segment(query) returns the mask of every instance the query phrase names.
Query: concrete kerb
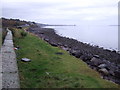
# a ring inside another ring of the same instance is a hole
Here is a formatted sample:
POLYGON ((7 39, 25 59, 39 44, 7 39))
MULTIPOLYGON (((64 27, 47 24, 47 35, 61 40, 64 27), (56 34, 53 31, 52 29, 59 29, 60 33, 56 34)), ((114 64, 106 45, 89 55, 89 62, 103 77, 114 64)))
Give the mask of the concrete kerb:
POLYGON ((0 75, 2 75, 2 88, 20 88, 19 79, 18 69, 17 65, 16 56, 14 49, 13 40, 12 36, 12 32, 8 29, 7 28, 8 31, 3 45, 1 49, 2 51, 1 55, 2 61, 1 60, 2 64, 2 71, 0 75))

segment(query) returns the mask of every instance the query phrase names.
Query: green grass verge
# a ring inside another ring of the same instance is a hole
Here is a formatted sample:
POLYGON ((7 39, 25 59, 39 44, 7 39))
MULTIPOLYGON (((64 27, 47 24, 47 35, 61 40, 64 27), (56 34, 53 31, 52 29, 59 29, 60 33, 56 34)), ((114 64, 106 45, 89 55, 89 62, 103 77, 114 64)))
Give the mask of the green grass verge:
POLYGON ((18 63, 20 79, 21 88, 118 88, 119 86, 111 82, 101 79, 99 74, 93 70, 88 67, 84 62, 70 55, 65 51, 60 49, 61 48, 54 47, 50 45, 36 36, 28 33, 26 37, 20 37, 20 32, 23 32, 20 30, 15 30, 15 31, 17 35, 14 35, 14 40, 15 46, 19 46, 20 48, 20 49, 16 51, 18 63), (22 63, 21 58, 26 58, 24 57, 31 59, 31 62, 23 62, 22 63), (64 53, 62 55, 54 54, 58 52, 64 53))

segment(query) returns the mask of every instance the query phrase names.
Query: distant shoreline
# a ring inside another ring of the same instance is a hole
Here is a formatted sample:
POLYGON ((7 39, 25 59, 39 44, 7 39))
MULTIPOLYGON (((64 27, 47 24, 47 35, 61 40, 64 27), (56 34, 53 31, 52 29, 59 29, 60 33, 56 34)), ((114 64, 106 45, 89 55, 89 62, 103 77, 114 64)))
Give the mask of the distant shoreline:
POLYGON ((47 26, 77 26, 75 24, 71 25, 58 24, 41 24, 37 23, 38 26, 44 26, 42 27, 47 26))
POLYGON ((47 26, 77 26, 75 25, 44 25, 47 26))

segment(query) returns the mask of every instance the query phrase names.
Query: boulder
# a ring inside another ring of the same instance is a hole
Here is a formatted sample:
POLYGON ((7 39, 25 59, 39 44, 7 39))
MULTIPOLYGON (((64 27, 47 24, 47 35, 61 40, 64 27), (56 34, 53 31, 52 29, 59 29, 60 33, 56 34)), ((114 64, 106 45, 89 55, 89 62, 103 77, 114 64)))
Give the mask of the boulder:
POLYGON ((74 55, 75 57, 80 58, 80 56, 84 55, 80 52, 75 52, 74 55))
POLYGON ((93 65, 97 66, 104 63, 103 62, 103 61, 97 58, 93 57, 90 61, 91 61, 91 65, 93 65))
POLYGON ((115 74, 113 70, 109 70, 109 74, 113 76, 115 76, 115 74))
POLYGON ((111 63, 107 64, 107 69, 110 70, 114 71, 118 69, 118 67, 111 63))
POLYGON ((48 42, 49 42, 49 39, 45 38, 44 40, 48 42))
POLYGON ((69 51, 69 48, 62 46, 61 47, 62 49, 66 51, 69 51))
POLYGON ((64 47, 68 47, 69 46, 65 44, 64 47))
POLYGON ((117 70, 113 73, 115 73, 115 77, 120 79, 120 70, 117 70))
POLYGON ((57 47, 58 45, 56 43, 50 42, 51 45, 57 47))
POLYGON ((92 57, 99 58, 99 55, 95 55, 92 57))
MULTIPOLYGON (((72 53, 73 57, 77 51, 72 49, 72 47, 69 52, 70 52, 71 55, 72 53)), ((69 46, 69 48, 70 48, 70 47, 69 46)))
POLYGON ((118 65, 118 69, 120 69, 120 65, 118 65))
POLYGON ((92 57, 91 55, 83 55, 79 58, 81 59, 86 62, 86 61, 90 61, 92 57))
POLYGON ((106 68, 108 66, 105 64, 101 64, 97 67, 102 68, 106 68))
POLYGON ((45 34, 43 32, 39 32, 39 34, 45 34))
POLYGON ((62 43, 58 43, 58 46, 63 46, 63 44, 62 43))
POLYGON ((101 68, 103 69, 99 69, 99 73, 100 72, 105 75, 108 75, 109 73, 107 69, 105 68, 101 68))

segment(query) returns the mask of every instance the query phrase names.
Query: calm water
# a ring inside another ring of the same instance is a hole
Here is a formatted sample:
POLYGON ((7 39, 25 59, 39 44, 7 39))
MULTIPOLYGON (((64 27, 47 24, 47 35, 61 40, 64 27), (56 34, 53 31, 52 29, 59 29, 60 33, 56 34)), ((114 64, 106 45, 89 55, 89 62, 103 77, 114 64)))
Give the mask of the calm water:
POLYGON ((107 49, 111 49, 118 50, 118 27, 116 26, 101 26, 103 25, 99 26, 82 26, 76 25, 78 26, 46 26, 49 28, 54 28, 56 31, 56 33, 62 36, 63 36, 76 39, 76 40, 81 41, 85 43, 88 43, 92 45, 97 45, 101 47, 103 47, 107 49))

